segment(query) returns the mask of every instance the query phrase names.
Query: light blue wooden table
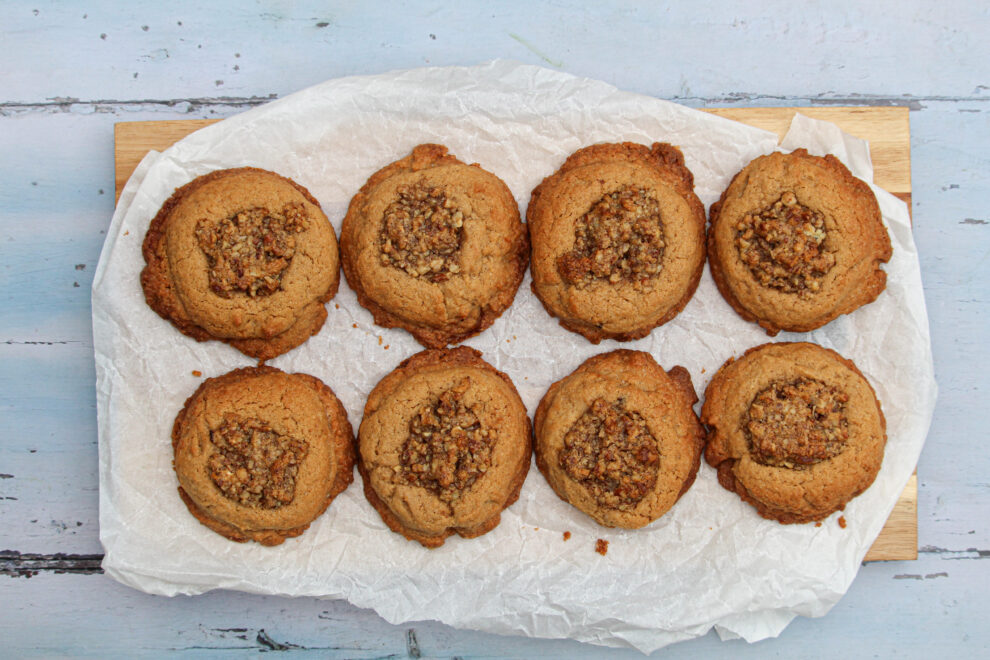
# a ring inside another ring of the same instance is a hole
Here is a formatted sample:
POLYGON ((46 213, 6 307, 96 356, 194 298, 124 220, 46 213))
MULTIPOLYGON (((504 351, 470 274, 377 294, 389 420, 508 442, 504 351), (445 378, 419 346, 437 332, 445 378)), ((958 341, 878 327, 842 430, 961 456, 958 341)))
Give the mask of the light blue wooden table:
POLYGON ((221 591, 194 598, 156 598, 122 587, 99 573, 96 428, 90 284, 113 208, 113 124, 133 120, 224 117, 329 78, 429 65, 471 64, 500 57, 538 64, 693 106, 905 105, 911 109, 914 226, 922 264, 941 397, 919 468, 919 559, 865 565, 845 598, 822 620, 796 620, 779 638, 750 646, 709 636, 660 651, 661 655, 815 656, 986 657, 990 649, 990 453, 987 449, 990 243, 990 11, 982 2, 819 3, 765 1, 757 12, 709 1, 654 8, 651 3, 399 3, 378 9, 344 2, 227 2, 115 3, 96 0, 84 3, 6 2, 0 5, 0 416, 0 655, 156 655, 169 651, 210 656, 226 651, 286 649, 322 657, 471 656, 634 657, 635 651, 610 651, 565 640, 535 640, 459 631, 431 621, 393 626, 344 602, 264 597, 221 591))

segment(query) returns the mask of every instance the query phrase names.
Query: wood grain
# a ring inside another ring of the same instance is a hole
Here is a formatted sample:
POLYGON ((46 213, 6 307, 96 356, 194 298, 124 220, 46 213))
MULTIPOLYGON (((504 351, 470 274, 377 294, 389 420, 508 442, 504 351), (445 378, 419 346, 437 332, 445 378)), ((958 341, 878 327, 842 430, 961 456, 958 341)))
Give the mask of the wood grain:
MULTIPOLYGON (((853 107, 801 108, 782 107, 778 108, 737 108, 709 109, 705 111, 777 133, 781 137, 786 133, 795 112, 836 123, 844 132, 869 141, 874 167, 874 179, 877 184, 910 204, 911 186, 910 163, 910 138, 908 109, 901 107, 853 107)), ((115 186, 117 199, 136 165, 151 150, 161 151, 185 136, 218 120, 194 120, 122 122, 115 124, 114 139, 115 186)), ((917 558, 917 477, 912 475, 882 531, 865 557, 865 561, 912 560, 917 558)))

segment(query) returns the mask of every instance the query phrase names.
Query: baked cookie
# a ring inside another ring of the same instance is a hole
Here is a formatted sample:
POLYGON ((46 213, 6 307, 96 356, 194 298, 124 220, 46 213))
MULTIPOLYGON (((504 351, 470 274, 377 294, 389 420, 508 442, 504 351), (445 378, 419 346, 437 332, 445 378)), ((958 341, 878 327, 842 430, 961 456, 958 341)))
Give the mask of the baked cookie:
POLYGON ((730 359, 714 376, 706 391, 701 420, 709 428, 705 460, 717 470, 719 483, 755 507, 760 516, 784 523, 802 523, 824 519, 871 486, 881 466, 886 438, 886 422, 872 387, 854 364, 833 351, 810 343, 775 343, 750 348, 739 360, 730 359))
POLYGON ((408 358, 376 385, 367 402, 359 431, 359 467, 367 499, 390 529, 429 548, 438 547, 454 532, 467 539, 479 536, 498 526, 501 511, 516 501, 530 465, 532 433, 528 414, 511 380, 484 361, 479 352, 466 346, 447 350, 426 350, 408 358))
POLYGON ((352 200, 342 226, 341 245, 344 272, 361 305, 369 310, 379 326, 405 328, 426 348, 443 348, 486 330, 511 304, 528 264, 528 240, 515 200, 503 181, 478 165, 467 165, 447 153, 445 146, 426 144, 415 147, 410 155, 374 173, 352 200))
POLYGON ((815 157, 800 149, 789 154, 775 153, 755 159, 736 175, 719 200, 711 206, 708 251, 712 275, 722 295, 743 319, 757 322, 773 337, 779 330, 808 332, 875 300, 885 287, 886 275, 879 265, 890 260, 892 247, 875 197, 868 185, 853 176, 835 156, 815 157))
POLYGON ((698 285, 705 260, 704 207, 693 191, 693 178, 678 148, 658 142, 649 147, 632 143, 592 145, 575 152, 534 190, 526 213, 532 247, 532 289, 550 314, 559 318, 562 327, 581 334, 595 344, 607 338, 623 341, 645 337, 652 329, 674 318, 685 307, 698 285))
POLYGON ((237 168, 208 173, 177 189, 153 219, 142 246, 146 265, 141 276, 142 289, 151 308, 185 334, 199 341, 217 339, 230 344, 245 354, 264 362, 296 347, 321 329, 327 315, 325 304, 335 295, 339 282, 339 256, 335 232, 315 199, 303 186, 274 173, 254 168, 237 168))
POLYGON ((353 432, 343 407, 330 388, 316 378, 305 374, 288 374, 271 367, 242 368, 203 382, 178 414, 173 427, 174 468, 179 482, 179 494, 191 513, 204 525, 237 543, 252 540, 265 545, 276 545, 303 532, 353 480, 354 448, 353 432))
POLYGON ((606 527, 640 528, 654 521, 668 511, 694 482, 700 463, 704 433, 692 406, 698 400, 687 371, 678 365, 666 373, 647 352, 617 350, 590 358, 568 376, 552 385, 537 407, 534 421, 536 464, 558 496, 606 527))

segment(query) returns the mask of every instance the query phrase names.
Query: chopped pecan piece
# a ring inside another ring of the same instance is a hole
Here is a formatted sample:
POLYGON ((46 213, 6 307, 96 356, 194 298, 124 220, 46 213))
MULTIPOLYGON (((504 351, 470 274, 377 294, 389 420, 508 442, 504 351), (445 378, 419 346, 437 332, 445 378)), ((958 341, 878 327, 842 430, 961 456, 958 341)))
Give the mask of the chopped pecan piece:
POLYGON ((299 465, 308 453, 308 442, 280 434, 263 421, 255 418, 243 419, 235 415, 227 415, 219 427, 210 431, 211 441, 216 451, 209 457, 208 466, 210 477, 226 498, 245 506, 263 509, 277 509, 293 501, 299 465))
POLYGON ((848 421, 845 414, 845 408, 849 398, 848 394, 836 387, 815 379, 801 378, 790 382, 775 382, 755 396, 748 410, 744 426, 754 460, 765 465, 800 469, 837 456, 843 451, 849 438, 848 421))
POLYGON ((379 243, 381 263, 404 271, 414 278, 422 277, 432 282, 442 282, 460 271, 458 256, 463 238, 464 213, 455 206, 441 188, 428 186, 422 182, 409 186, 398 187, 398 198, 386 208, 379 243))
POLYGON ((568 476, 584 485, 596 500, 604 506, 624 511, 632 510, 654 487, 657 479, 660 457, 656 440, 640 413, 626 410, 624 398, 611 404, 598 397, 564 436, 564 446, 559 455, 559 464, 568 476))
POLYGON ((784 192, 778 200, 763 210, 746 215, 737 225, 735 243, 743 262, 762 285, 807 297, 819 290, 823 278, 835 264, 835 255, 824 250, 827 233, 824 214, 799 203, 793 192, 784 192))
POLYGON ((290 204, 280 210, 272 210, 259 207, 242 210, 227 218, 216 221, 205 218, 199 220, 196 227, 196 235, 199 246, 207 258, 209 269, 210 289, 223 298, 229 298, 237 292, 253 297, 269 296, 280 289, 283 274, 290 264, 296 249, 296 234, 305 230, 307 223, 304 207, 298 204, 290 204))
POLYGON ((416 412, 409 424, 409 435, 402 448, 399 465, 395 469, 398 482, 425 488, 437 494, 440 500, 449 503, 459 500, 491 467, 493 449, 497 439, 497 430, 484 428, 473 409, 461 400, 471 381, 465 378, 461 383, 424 405, 416 412))
POLYGON ((666 245, 658 200, 644 189, 625 186, 602 197, 576 222, 574 249, 558 257, 557 268, 565 282, 577 288, 583 288, 597 280, 605 280, 614 284, 624 280, 633 282, 637 289, 647 286, 660 274, 666 245))

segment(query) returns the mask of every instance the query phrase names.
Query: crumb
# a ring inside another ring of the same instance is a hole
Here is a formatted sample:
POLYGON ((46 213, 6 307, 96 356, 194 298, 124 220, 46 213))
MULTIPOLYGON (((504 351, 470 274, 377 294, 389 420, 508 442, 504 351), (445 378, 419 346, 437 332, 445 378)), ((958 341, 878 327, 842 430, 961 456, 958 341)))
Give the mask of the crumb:
POLYGON ((563 534, 563 539, 564 541, 568 541, 571 537, 571 532, 569 531, 564 531, 563 534))
POLYGON ((701 371, 702 374, 706 373, 706 369, 704 368, 702 368, 701 371))
POLYGON ((607 540, 597 539, 595 549, 597 553, 603 556, 607 554, 609 543, 607 540))
POLYGON ((539 531, 540 528, 538 527, 534 527, 534 531, 539 531))
POLYGON ((340 305, 337 303, 335 303, 335 309, 340 309, 340 305))
POLYGON ((506 339, 506 343, 510 343, 511 341, 510 339, 506 339))
POLYGON ((823 524, 819 521, 815 523, 815 527, 821 527, 822 525, 823 524))
POLYGON ((202 376, 202 372, 198 370, 192 370, 191 374, 195 377, 200 377, 202 376))
POLYGON ((357 327, 358 329, 358 324, 356 323, 352 323, 352 327, 356 329, 357 327))
POLYGON ((517 339, 517 336, 516 335, 512 335, 514 336, 511 338, 516 339, 517 339))
POLYGON ((125 231, 123 235, 126 236, 130 234, 129 230, 125 231))
POLYGON ((388 350, 390 346, 391 345, 384 345, 384 350, 388 350))
POLYGON ((843 515, 838 518, 838 523, 840 527, 841 528, 845 529, 847 526, 847 522, 843 515))
POLYGON ((378 344, 382 346, 383 340, 382 336, 378 336, 378 344))

